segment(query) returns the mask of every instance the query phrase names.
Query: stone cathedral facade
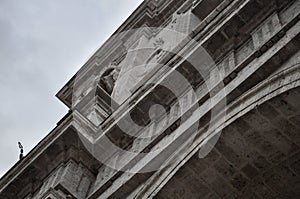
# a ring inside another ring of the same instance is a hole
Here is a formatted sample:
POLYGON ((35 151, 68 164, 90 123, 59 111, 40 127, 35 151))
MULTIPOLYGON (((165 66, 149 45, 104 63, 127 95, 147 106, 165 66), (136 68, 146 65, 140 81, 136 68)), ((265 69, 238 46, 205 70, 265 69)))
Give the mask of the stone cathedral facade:
POLYGON ((10 169, 0 180, 0 199, 126 199, 155 198, 159 199, 246 198, 300 198, 300 0, 145 0, 134 12, 63 87, 56 96, 69 108, 69 112, 58 122, 56 127, 28 154, 10 169))

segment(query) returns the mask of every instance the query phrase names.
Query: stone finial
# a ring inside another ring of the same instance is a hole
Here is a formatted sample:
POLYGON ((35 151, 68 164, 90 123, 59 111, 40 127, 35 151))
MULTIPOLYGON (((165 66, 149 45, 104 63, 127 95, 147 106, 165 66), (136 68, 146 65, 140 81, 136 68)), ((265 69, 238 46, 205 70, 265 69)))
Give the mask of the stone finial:
POLYGON ((20 153, 19 158, 20 160, 23 159, 23 147, 21 143, 22 142, 18 142, 19 150, 20 148, 20 153))

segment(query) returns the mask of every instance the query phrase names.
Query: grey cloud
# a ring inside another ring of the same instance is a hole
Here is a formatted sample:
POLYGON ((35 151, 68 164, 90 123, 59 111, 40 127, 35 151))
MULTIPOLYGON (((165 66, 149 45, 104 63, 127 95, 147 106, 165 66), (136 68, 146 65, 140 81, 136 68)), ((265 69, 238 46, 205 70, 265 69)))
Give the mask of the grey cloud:
POLYGON ((63 104, 53 97, 59 89, 67 82, 87 59, 131 13, 142 1, 128 0, 30 0, 0 0, 0 7, 0 130, 0 176, 6 172, 18 159, 18 149, 17 142, 22 140, 26 153, 30 150, 54 127, 56 123, 67 111, 63 104))

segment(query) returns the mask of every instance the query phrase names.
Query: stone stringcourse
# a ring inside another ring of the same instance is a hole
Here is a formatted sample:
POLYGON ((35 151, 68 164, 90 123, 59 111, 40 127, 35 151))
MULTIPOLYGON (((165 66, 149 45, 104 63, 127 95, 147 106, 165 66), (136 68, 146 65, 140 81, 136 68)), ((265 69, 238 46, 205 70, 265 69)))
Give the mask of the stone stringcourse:
POLYGON ((66 84, 56 95, 70 110, 57 124, 55 128, 26 156, 12 167, 0 180, 0 199, 42 199, 151 198, 165 199, 172 198, 300 198, 300 192, 300 10, 300 0, 145 0, 66 84), (123 150, 112 151, 99 148, 97 152, 105 162, 99 160, 87 147, 79 135, 87 135, 93 138, 100 144, 109 139, 111 143, 123 150), (160 85, 173 81, 172 76, 178 72, 184 76, 189 83, 189 87, 178 87, 179 97, 160 85), (150 118, 148 109, 154 104, 159 104, 166 110, 166 114, 158 113, 150 118), (200 54, 204 49, 213 61, 213 64, 203 64, 200 54), (128 124, 128 116, 142 128, 128 125, 125 133, 117 124, 128 124), (135 67, 144 64, 148 67, 128 77, 126 74, 135 67), (161 169, 138 172, 158 162, 161 169), (181 39, 170 36, 166 30, 180 33, 181 39), (200 75, 193 64, 197 62, 201 70, 200 75), (207 146, 211 151, 207 154, 203 152, 207 146), (225 103, 225 107, 219 108, 221 103, 225 103), (160 153, 151 153, 160 149, 160 153))

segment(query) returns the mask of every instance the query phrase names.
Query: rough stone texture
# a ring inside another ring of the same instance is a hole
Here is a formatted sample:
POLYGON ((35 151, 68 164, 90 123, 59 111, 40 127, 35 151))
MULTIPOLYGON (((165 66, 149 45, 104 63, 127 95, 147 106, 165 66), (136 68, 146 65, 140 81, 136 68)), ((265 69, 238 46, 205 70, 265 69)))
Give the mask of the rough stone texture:
POLYGON ((0 199, 71 198, 209 198, 300 198, 300 104, 300 55, 299 47, 300 35, 300 0, 276 0, 197 0, 150 0, 144 2, 115 33, 121 38, 108 40, 57 95, 71 110, 57 125, 55 129, 27 156, 10 170, 0 181, 0 199), (154 165, 164 168, 143 173, 138 172, 142 168, 150 168, 154 165), (174 77, 178 72, 188 81, 189 87, 174 77), (162 85, 174 86, 176 93, 169 90, 162 85), (213 149, 205 157, 205 145, 213 149), (106 137, 115 148, 104 145, 106 137), (95 139, 96 145, 87 145, 89 139, 95 139), (179 32, 181 34, 170 34, 166 29, 179 32), (165 149, 158 153, 148 153, 159 149, 165 149), (225 116, 221 117, 224 113, 224 102, 227 108, 225 116), (152 105, 160 105, 164 111, 160 110, 152 105), (142 28, 135 32, 129 29, 142 28), (154 30, 150 27, 162 27, 154 30), (119 124, 123 124, 125 128, 120 128, 119 124), (212 59, 205 59, 208 54, 212 59), (140 125, 132 125, 132 121, 140 125), (93 155, 98 155, 98 161, 93 155))
POLYGON ((300 90, 296 89, 283 94, 260 106, 237 120, 231 125, 223 130, 221 137, 213 150, 206 158, 200 159, 197 153, 183 166, 159 193, 155 198, 171 198, 172 194, 176 198, 211 198, 211 193, 213 193, 215 198, 296 198, 300 196, 300 177, 298 168, 300 159, 300 122, 292 122, 294 118, 299 117, 300 113, 299 104, 297 109, 297 107, 292 106, 294 100, 300 100, 300 90), (289 116, 285 113, 289 110, 289 116), (281 104, 280 108, 277 104, 281 104))

